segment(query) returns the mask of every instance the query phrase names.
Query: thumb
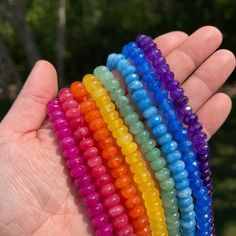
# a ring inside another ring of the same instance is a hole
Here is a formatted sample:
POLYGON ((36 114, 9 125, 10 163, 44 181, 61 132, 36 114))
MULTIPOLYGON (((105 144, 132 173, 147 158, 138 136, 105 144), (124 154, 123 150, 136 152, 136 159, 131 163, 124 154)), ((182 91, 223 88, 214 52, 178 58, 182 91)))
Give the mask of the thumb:
POLYGON ((58 90, 57 83, 57 75, 53 65, 46 61, 40 60, 35 65, 30 74, 17 98, 9 111, 3 120, 1 124, 2 125, 17 134, 23 134, 34 131, 38 130, 41 126, 46 117, 46 106, 49 100, 55 96, 58 90))

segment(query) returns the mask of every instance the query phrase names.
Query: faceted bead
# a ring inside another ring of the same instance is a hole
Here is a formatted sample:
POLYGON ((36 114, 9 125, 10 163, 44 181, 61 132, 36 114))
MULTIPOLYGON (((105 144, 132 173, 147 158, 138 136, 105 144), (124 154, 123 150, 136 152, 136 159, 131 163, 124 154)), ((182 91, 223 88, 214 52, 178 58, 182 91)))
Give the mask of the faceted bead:
POLYGON ((64 118, 64 113, 62 111, 58 110, 54 111, 54 112, 49 114, 49 118, 52 123, 58 119, 63 118, 64 118))
POLYGON ((158 111, 156 107, 152 106, 151 106, 147 108, 143 111, 143 117, 146 119, 151 118, 149 117, 157 116, 158 111))
POLYGON ((128 143, 127 145, 122 147, 121 150, 124 155, 127 155, 132 153, 136 151, 137 149, 137 144, 133 142, 128 143))
POLYGON ((155 171, 157 171, 163 168, 166 164, 165 160, 163 159, 165 158, 158 157, 153 161, 151 161, 151 168, 155 171))
POLYGON ((146 154, 146 158, 150 161, 152 161, 159 157, 160 157, 161 153, 159 149, 158 148, 154 148, 147 153, 146 154))
POLYGON ((94 167, 91 172, 91 174, 94 178, 98 178, 105 174, 106 172, 106 167, 103 165, 99 165, 95 167, 94 167))
POLYGON ((79 177, 81 178, 76 178, 74 182, 76 186, 80 188, 81 187, 85 185, 86 185, 90 184, 91 180, 91 179, 90 175, 86 174, 86 175, 79 177))
POLYGON ((136 138, 136 142, 140 144, 145 142, 149 140, 150 136, 150 133, 146 130, 142 130, 142 131, 138 133, 135 137, 136 138))
POLYGON ((68 126, 68 122, 63 118, 59 118, 61 119, 57 119, 57 120, 53 122, 53 125, 56 130, 60 130, 61 129, 69 127, 68 126))
POLYGON ((145 129, 144 124, 140 121, 137 122, 132 124, 131 124, 129 128, 131 133, 134 134, 134 135, 139 133, 145 129))
POLYGON ((100 203, 99 203, 94 206, 88 209, 88 212, 89 216, 94 218, 95 217, 103 214, 104 213, 104 209, 102 204, 100 203))
POLYGON ((128 199, 133 196, 134 196, 137 190, 135 186, 131 184, 129 184, 129 185, 121 189, 121 193, 124 198, 128 199))
POLYGON ((162 168, 162 169, 156 172, 155 171, 155 176, 159 181, 163 181, 168 179, 170 176, 170 170, 169 172, 168 168, 162 168))
POLYGON ((113 194, 109 196, 104 199, 103 203, 106 208, 108 208, 112 207, 116 205, 120 202, 120 197, 119 195, 115 193, 116 194, 113 194))
POLYGON ((80 195, 84 197, 91 193, 93 193, 95 190, 95 186, 92 184, 91 184, 81 187, 79 191, 80 195))
POLYGON ((112 180, 109 174, 105 174, 101 176, 95 180, 95 185, 100 188, 101 188, 106 185, 112 182, 112 180))
POLYGON ((101 196, 105 197, 110 195, 114 193, 115 191, 115 186, 111 183, 109 184, 108 184, 104 186, 100 189, 100 192, 101 196))
POLYGON ((70 121, 70 127, 73 129, 75 129, 79 127, 85 126, 85 121, 83 117, 81 116, 79 117, 77 117, 77 118, 70 121))
POLYGON ((172 152, 167 154, 166 157, 165 157, 168 163, 173 163, 181 159, 181 153, 178 151, 176 150, 172 152))
POLYGON ((134 80, 136 81, 131 81, 128 85, 128 90, 131 94, 132 93, 138 90, 143 88, 143 86, 142 82, 137 80, 138 81, 134 80))
POLYGON ((168 154, 176 150, 177 148, 177 143, 174 141, 170 141, 172 142, 169 142, 165 144, 161 147, 161 150, 166 154, 168 154))
POLYGON ((97 216, 93 218, 92 223, 95 228, 100 228, 100 226, 108 222, 109 219, 107 215, 103 213, 103 214, 97 216))
POLYGON ((159 115, 155 115, 150 117, 147 119, 147 125, 151 128, 155 127, 161 124, 162 122, 162 117, 159 115))
POLYGON ((156 141, 153 139, 149 139, 149 141, 142 143, 141 146, 143 152, 146 153, 152 150, 156 145, 156 141))
POLYGON ((98 149, 95 147, 92 147, 88 148, 88 149, 84 151, 83 156, 84 154, 84 158, 88 159, 98 155, 98 149))
POLYGON ((66 162, 66 166, 70 169, 74 168, 81 165, 82 163, 83 165, 83 158, 81 157, 75 157, 77 158, 67 160, 66 162))
POLYGON ((137 104, 137 108, 138 106, 139 110, 143 111, 148 108, 152 106, 153 106, 153 104, 152 100, 148 97, 144 97, 143 99, 138 101, 137 104))
POLYGON ((112 207, 108 209, 108 215, 113 218, 118 216, 122 213, 124 212, 124 207, 120 204, 117 205, 112 207))
POLYGON ((79 144, 79 149, 83 151, 89 149, 87 148, 93 147, 94 143, 93 139, 89 138, 87 138, 82 140, 81 140, 79 144))
POLYGON ((116 178, 115 184, 116 188, 122 188, 128 185, 131 181, 131 179, 129 175, 123 175, 123 176, 117 179, 116 178))
POLYGON ((132 196, 125 201, 125 205, 127 208, 131 209, 136 205, 141 203, 141 198, 139 196, 135 195, 133 196, 132 196))
POLYGON ((88 128, 86 127, 81 127, 77 128, 74 132, 74 136, 76 140, 80 140, 84 138, 88 137, 88 136, 90 133, 88 128))
POLYGON ((136 205, 134 208, 129 210, 128 213, 130 217, 130 218, 135 219, 136 219, 143 215, 145 211, 142 205, 136 205))
POLYGON ((159 137, 166 133, 167 132, 167 128, 165 124, 161 124, 157 126, 152 129, 152 134, 153 132, 154 137, 159 137))
POLYGON ((72 169, 71 168, 70 175, 73 177, 80 177, 86 174, 87 174, 87 170, 86 166, 82 165, 76 167, 72 169))
POLYGON ((129 236, 134 236, 133 231, 133 229, 131 225, 128 225, 120 229, 116 232, 117 236, 126 236, 131 235, 129 236))
POLYGON ((71 129, 67 127, 68 128, 59 129, 61 130, 56 131, 56 135, 58 139, 62 139, 66 137, 68 137, 72 135, 72 133, 71 129))
POLYGON ((62 149, 66 149, 70 147, 75 145, 75 141, 73 137, 70 136, 68 137, 63 138, 60 142, 60 146, 62 149))
POLYGON ((134 73, 130 73, 129 75, 125 76, 125 83, 128 84, 131 82, 137 80, 135 81, 139 80, 139 78, 138 74, 134 73))
POLYGON ((95 193, 92 193, 86 196, 86 198, 84 200, 84 204, 89 207, 92 207, 99 203, 100 199, 100 197, 98 193, 94 192, 95 193))
POLYGON ((160 182, 160 187, 165 190, 170 190, 174 188, 174 182, 172 178, 170 178, 166 180, 160 182))
POLYGON ((78 153, 79 155, 79 150, 78 148, 74 146, 71 146, 67 148, 63 151, 63 156, 68 159, 71 159, 77 157, 78 153))
POLYGON ((73 120, 74 119, 75 119, 80 116, 80 113, 78 109, 76 108, 71 108, 67 110, 65 114, 65 116, 68 120, 69 121, 73 120))
POLYGON ((113 228, 111 224, 104 224, 106 225, 102 225, 99 229, 96 230, 96 236, 105 236, 103 235, 112 236, 113 234, 113 228))

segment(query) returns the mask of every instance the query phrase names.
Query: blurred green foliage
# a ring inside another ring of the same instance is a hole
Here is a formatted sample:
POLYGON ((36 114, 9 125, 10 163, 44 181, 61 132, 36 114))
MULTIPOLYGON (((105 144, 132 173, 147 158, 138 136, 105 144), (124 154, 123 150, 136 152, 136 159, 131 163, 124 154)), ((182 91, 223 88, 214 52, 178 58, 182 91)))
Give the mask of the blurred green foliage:
MULTIPOLYGON (((235 29, 236 19, 236 0, 197 0, 193 1, 187 0, 180 1, 174 0, 122 0, 68 0, 66 10, 67 19, 66 28, 65 74, 66 83, 77 80, 81 80, 82 76, 86 73, 91 73, 95 66, 105 63, 107 55, 112 52, 120 52, 123 44, 134 39, 138 33, 146 33, 154 37, 172 30, 181 30, 190 34, 199 27, 205 25, 213 25, 218 27, 222 31, 224 39, 222 46, 236 52, 236 33, 235 29)), ((236 175, 236 162, 234 157, 236 153, 236 119, 236 109, 234 109, 226 123, 214 137, 211 141, 212 149, 212 157, 213 173, 215 189, 214 202, 215 206, 217 235, 228 236, 236 235, 236 219, 235 215, 236 205, 236 175)), ((57 0, 52 0, 48 1, 42 0, 26 0, 26 19, 29 24, 34 39, 41 53, 42 57, 50 61, 55 64, 55 53, 57 14, 56 16, 57 0)), ((7 20, 0 22, 0 30, 2 38, 16 64, 22 78, 26 78, 30 69, 28 65, 24 48, 17 34, 7 20)), ((0 100, 0 120, 9 108, 11 103, 6 100, 0 100)))
MULTIPOLYGON (((131 40, 134 40, 136 35, 140 33, 147 33, 154 37, 169 31, 176 30, 181 30, 190 34, 199 27, 208 24, 217 26, 222 32, 224 36, 224 41, 223 46, 236 52, 236 34, 235 30, 236 16, 236 0, 197 0, 193 1, 187 0, 182 1, 172 0, 125 0, 121 1, 117 0, 68 0, 66 10, 67 17, 66 30, 66 43, 65 62, 66 66, 65 70, 67 82, 78 80, 86 73, 91 72, 95 66, 105 63, 108 53, 113 52, 120 52, 123 44, 131 40)), ((26 0, 27 15, 26 17, 33 35, 33 37, 41 52, 42 57, 55 64, 56 20, 56 12, 57 0, 48 1, 40 0, 26 0)), ((0 31, 4 32, 4 40, 8 47, 15 61, 22 76, 25 78, 29 70, 26 60, 24 49, 20 43, 17 35, 8 23, 0 24, 0 31)))

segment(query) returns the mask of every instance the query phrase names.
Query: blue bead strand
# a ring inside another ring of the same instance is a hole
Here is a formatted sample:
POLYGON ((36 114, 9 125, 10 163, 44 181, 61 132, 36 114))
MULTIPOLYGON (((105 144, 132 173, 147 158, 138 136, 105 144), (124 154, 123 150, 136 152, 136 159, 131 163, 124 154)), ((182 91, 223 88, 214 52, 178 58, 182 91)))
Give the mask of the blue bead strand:
MULTIPOLYGON (((194 235, 196 226, 195 215, 191 193, 189 186, 188 173, 186 177, 185 165, 181 159, 181 153, 177 149, 177 143, 173 140, 172 135, 168 132, 167 127, 163 122, 161 117, 158 113, 158 110, 153 103, 147 92, 144 88, 142 83, 137 73, 132 72, 135 70, 131 69, 130 68, 131 74, 127 74, 125 66, 128 68, 132 67, 131 63, 120 54, 112 54, 108 56, 107 65, 110 70, 117 69, 122 75, 133 100, 147 122, 148 127, 150 128, 155 139, 161 146, 161 149, 165 156, 169 156, 171 157, 166 159, 167 161, 171 160, 171 162, 167 162, 173 166, 170 170, 174 179, 175 185, 177 192, 177 201, 184 200, 190 204, 179 208, 181 213, 181 223, 182 233, 188 235, 194 235), (136 79, 134 80, 126 79, 131 77, 136 79), (178 175, 179 180, 174 177, 178 175), (183 175, 180 180, 179 175, 183 175), (172 164, 178 162, 175 166, 172 164), (190 209, 187 212, 186 209, 190 209), (180 183, 184 182, 184 184, 180 183)), ((151 162, 151 168, 153 166, 151 162)))
MULTIPOLYGON (((181 151, 183 160, 184 161, 189 174, 190 183, 193 193, 196 198, 196 215, 198 231, 198 235, 210 235, 212 223, 213 222, 212 215, 212 201, 211 196, 208 195, 206 187, 201 179, 200 174, 198 163, 196 157, 196 153, 194 152, 189 138, 183 139, 185 132, 189 132, 178 126, 180 125, 175 121, 180 121, 178 117, 174 115, 174 112, 172 112, 172 119, 168 119, 169 116, 168 112, 174 107, 172 101, 168 97, 168 91, 164 89, 156 83, 157 78, 155 73, 150 69, 151 65, 146 59, 144 54, 141 49, 139 49, 136 43, 131 42, 123 48, 123 53, 128 59, 128 57, 132 59, 138 71, 143 76, 142 78, 149 89, 151 84, 155 84, 150 91, 153 95, 155 101, 160 108, 163 112, 163 114, 167 121, 168 127, 180 130, 180 141, 177 137, 176 141, 178 142, 180 151, 181 151), (206 197, 207 201, 205 201, 205 204, 199 204, 200 195, 206 197), (144 62, 144 65, 136 63, 141 57, 144 62), (175 124, 169 125, 173 120, 175 124), (196 180, 200 184, 196 186, 196 180), (166 112, 168 115, 165 116, 166 112)), ((176 130, 171 130, 175 133, 176 130)))

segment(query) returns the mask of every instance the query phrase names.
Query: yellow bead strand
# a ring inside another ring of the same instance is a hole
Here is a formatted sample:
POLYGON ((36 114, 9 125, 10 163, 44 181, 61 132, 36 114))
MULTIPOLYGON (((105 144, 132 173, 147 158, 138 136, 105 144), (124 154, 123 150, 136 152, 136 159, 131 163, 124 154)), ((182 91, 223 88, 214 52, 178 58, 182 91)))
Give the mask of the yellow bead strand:
POLYGON ((134 180, 142 194, 143 199, 146 207, 148 216, 150 220, 150 227, 152 231, 152 236, 167 236, 168 234, 165 221, 164 211, 162 206, 162 202, 158 189, 155 187, 154 182, 148 169, 146 163, 142 158, 141 154, 138 150, 137 144, 133 140, 133 136, 129 132, 123 121, 116 110, 114 103, 112 103, 109 95, 97 78, 91 74, 85 75, 82 81, 87 90, 96 103, 97 107, 100 109, 103 119, 107 123, 108 127, 125 157, 126 162, 130 165, 130 169, 134 174, 134 180))

